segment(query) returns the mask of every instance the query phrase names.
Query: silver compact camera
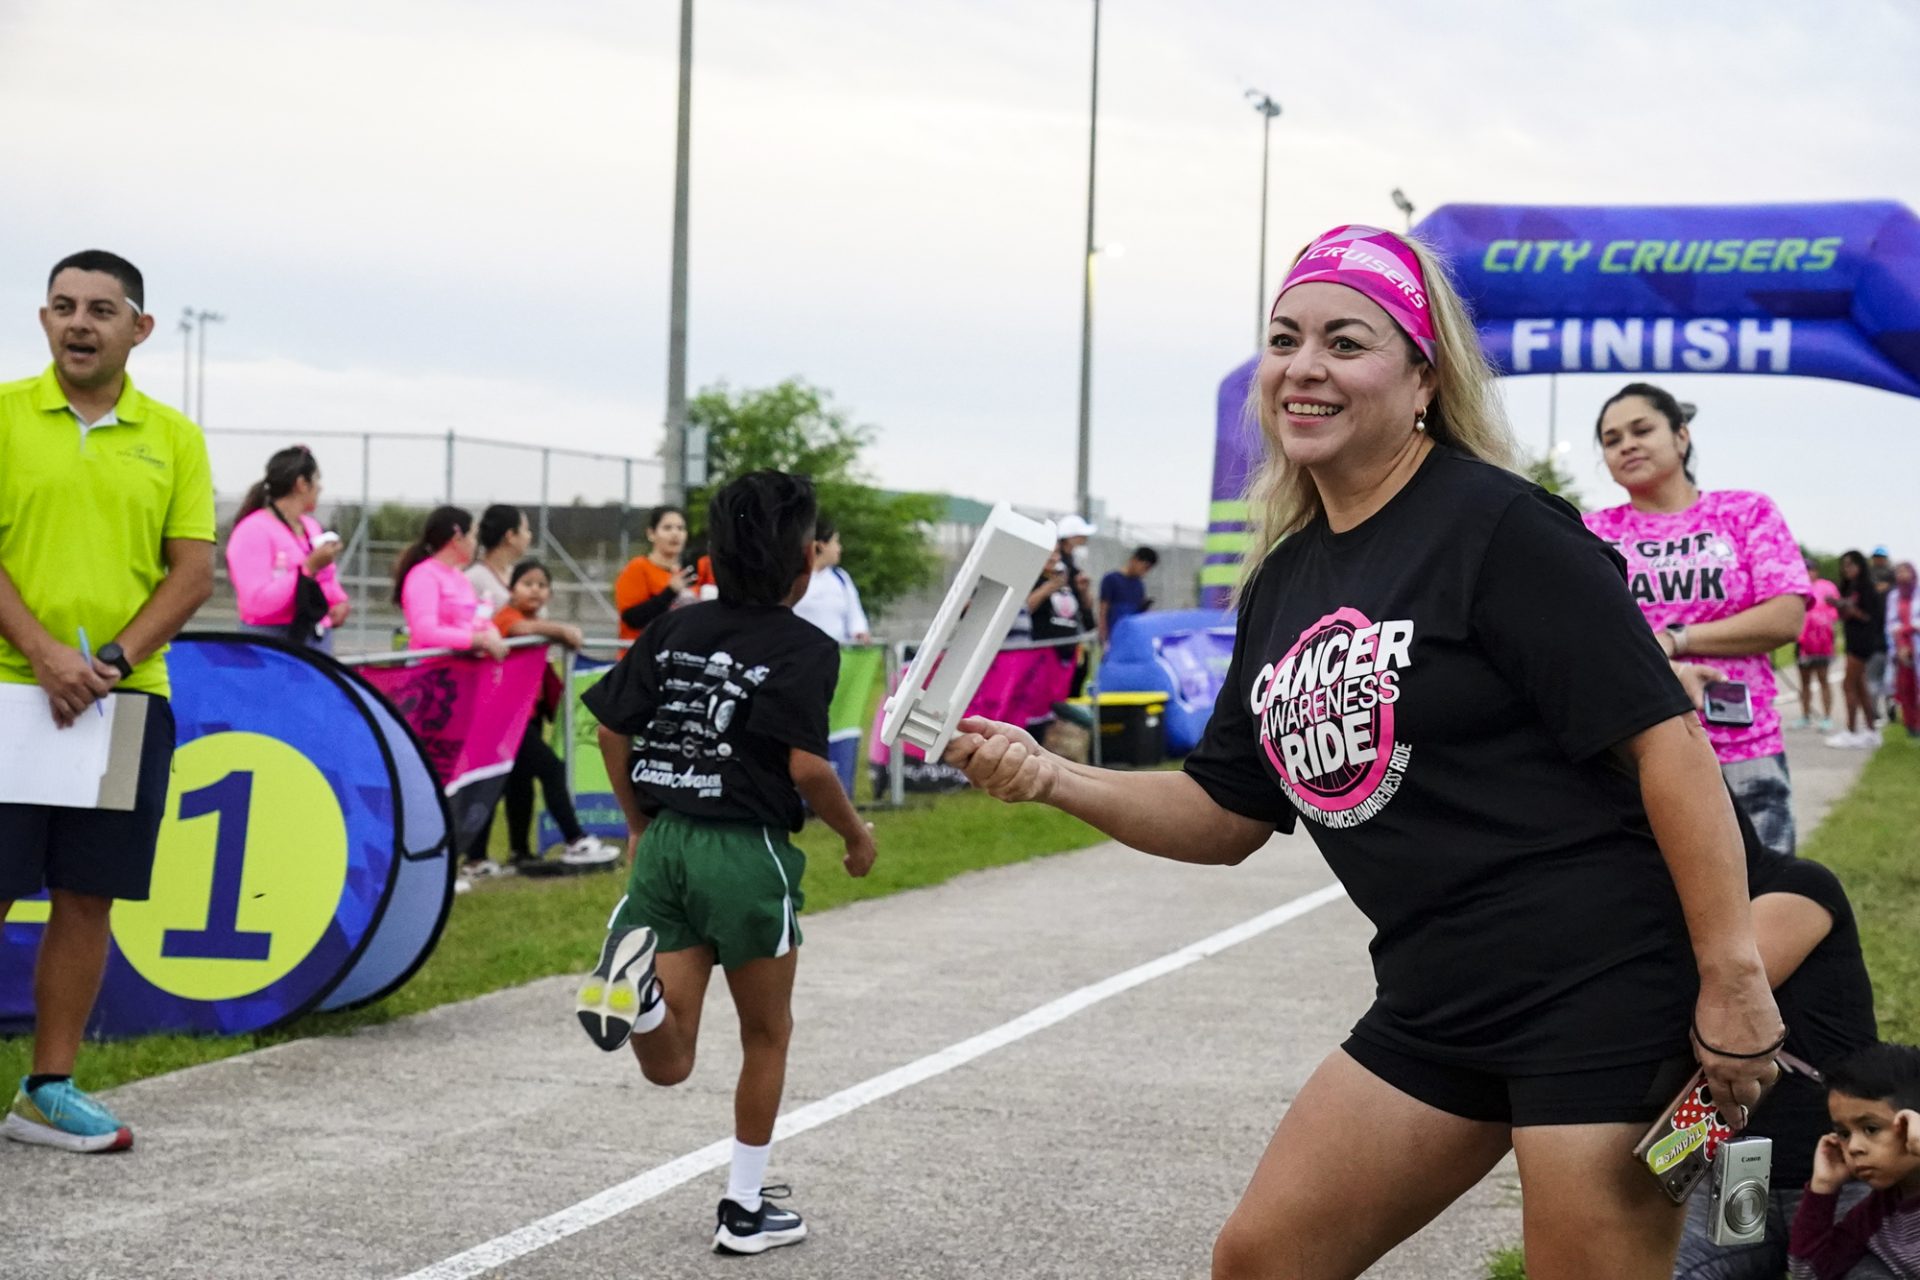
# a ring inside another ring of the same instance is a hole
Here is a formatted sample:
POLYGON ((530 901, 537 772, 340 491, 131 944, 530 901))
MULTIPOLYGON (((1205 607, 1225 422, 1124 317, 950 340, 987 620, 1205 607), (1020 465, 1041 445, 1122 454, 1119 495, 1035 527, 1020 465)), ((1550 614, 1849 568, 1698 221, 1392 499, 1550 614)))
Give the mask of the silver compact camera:
POLYGON ((1756 1243, 1765 1240, 1769 1202, 1772 1140, 1765 1137, 1736 1138, 1721 1144, 1712 1165, 1712 1185, 1709 1207, 1710 1236, 1715 1244, 1726 1246, 1756 1243))

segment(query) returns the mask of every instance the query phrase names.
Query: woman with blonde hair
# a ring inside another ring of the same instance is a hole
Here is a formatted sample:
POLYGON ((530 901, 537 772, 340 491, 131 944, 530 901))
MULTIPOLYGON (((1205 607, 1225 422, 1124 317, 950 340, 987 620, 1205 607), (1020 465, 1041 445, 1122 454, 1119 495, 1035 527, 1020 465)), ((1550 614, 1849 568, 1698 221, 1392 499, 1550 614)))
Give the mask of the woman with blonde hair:
POLYGON ((1001 800, 1049 802, 1143 852, 1193 863, 1239 863, 1301 817, 1350 896, 1375 925, 1376 1003, 1300 1089, 1213 1250, 1214 1277, 1356 1277, 1515 1151, 1526 1199, 1526 1266, 1533 1279, 1668 1277, 1682 1216, 1628 1150, 1699 1061, 1730 1124, 1739 1125, 1770 1079, 1782 1029, 1753 937, 1737 823, 1692 705, 1629 596, 1617 555, 1587 532, 1572 509, 1509 470, 1514 449, 1470 321, 1438 261, 1420 243, 1372 227, 1344 226, 1318 237, 1296 261, 1276 300, 1253 396, 1266 456, 1250 490, 1255 546, 1241 589, 1235 653, 1206 736, 1179 773, 1113 773, 1060 761, 1015 726, 968 719, 947 758, 1001 800))

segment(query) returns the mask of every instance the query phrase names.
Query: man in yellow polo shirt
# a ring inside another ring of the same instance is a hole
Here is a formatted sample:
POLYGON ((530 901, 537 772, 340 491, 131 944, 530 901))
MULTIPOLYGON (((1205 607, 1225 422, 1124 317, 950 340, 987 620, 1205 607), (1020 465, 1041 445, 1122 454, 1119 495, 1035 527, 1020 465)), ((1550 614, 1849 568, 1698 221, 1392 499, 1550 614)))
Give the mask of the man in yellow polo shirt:
POLYGON ((0 922, 16 899, 48 889, 52 904, 36 959, 34 1060, 0 1128, 10 1138, 77 1151, 120 1150, 132 1145, 132 1131, 71 1081, 77 1052, 101 982, 108 950, 112 901, 147 899, 174 746, 164 650, 212 591, 215 512, 205 438, 190 420, 137 391, 124 371, 130 352, 153 332, 140 272, 118 255, 90 249, 55 265, 40 318, 54 361, 40 377, 0 386, 0 685, 38 686, 45 699, 0 703, 0 716, 45 715, 64 731, 105 696, 149 699, 135 805, 131 812, 0 802, 0 922))

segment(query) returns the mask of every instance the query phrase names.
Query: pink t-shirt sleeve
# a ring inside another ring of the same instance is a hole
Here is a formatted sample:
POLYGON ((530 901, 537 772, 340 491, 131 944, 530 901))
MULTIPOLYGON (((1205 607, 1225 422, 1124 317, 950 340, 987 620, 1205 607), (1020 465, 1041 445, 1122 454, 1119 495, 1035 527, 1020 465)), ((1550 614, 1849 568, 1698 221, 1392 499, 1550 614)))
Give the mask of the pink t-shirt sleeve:
POLYGON ((1746 523, 1745 557, 1751 582, 1751 600, 1754 605, 1782 595, 1795 595, 1806 599, 1812 595, 1811 580, 1802 554, 1776 504, 1768 497, 1758 493, 1741 495, 1753 502, 1746 523))
MULTIPOLYGON (((409 642, 413 648, 446 648, 465 649, 472 646, 475 628, 471 625, 453 625, 442 620, 457 601, 449 598, 458 594, 449 590, 451 582, 433 561, 424 561, 409 572, 402 589, 402 607, 409 631, 409 642)), ((465 585, 464 578, 451 570, 451 579, 465 585)), ((473 610, 470 601, 465 613, 470 616, 473 610)))
POLYGON ((298 571, 297 562, 284 563, 292 539, 285 539, 286 546, 275 534, 283 532, 270 515, 257 511, 239 522, 229 537, 226 555, 229 577, 235 591, 237 608, 241 621, 254 626, 290 621, 298 571))
MULTIPOLYGON (((350 597, 338 581, 337 561, 323 568, 316 576, 316 581, 329 605, 336 605, 348 601, 350 597)), ((319 537, 324 531, 317 520, 309 516, 302 516, 302 522, 310 545, 316 545, 319 537)))

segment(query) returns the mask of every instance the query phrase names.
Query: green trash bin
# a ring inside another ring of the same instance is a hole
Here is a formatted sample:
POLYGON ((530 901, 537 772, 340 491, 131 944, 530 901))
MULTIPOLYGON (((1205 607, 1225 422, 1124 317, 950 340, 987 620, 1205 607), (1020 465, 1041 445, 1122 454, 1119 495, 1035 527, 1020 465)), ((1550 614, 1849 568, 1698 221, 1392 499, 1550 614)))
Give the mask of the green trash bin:
MULTIPOLYGON (((1101 760, 1103 764, 1149 767, 1162 763, 1166 757, 1165 705, 1169 696, 1161 692, 1117 692, 1101 694, 1099 704, 1101 760)), ((1069 704, 1084 714, 1091 724, 1091 699, 1082 697, 1069 700, 1069 704)))

